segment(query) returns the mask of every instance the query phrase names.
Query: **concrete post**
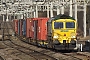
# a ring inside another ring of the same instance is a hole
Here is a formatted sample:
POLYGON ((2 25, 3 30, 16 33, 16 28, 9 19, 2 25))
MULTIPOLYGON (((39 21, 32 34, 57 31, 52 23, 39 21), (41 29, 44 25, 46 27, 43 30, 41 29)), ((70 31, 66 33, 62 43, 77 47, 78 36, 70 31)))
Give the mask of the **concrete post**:
POLYGON ((75 18, 77 22, 77 2, 76 4, 77 1, 75 0, 76 5, 75 3, 75 18))
POLYGON ((72 0, 70 0, 70 14, 69 14, 72 18, 73 13, 72 15, 72 0))
POLYGON ((51 1, 50 12, 51 17, 53 17, 53 5, 51 1))
POLYGON ((47 16, 49 19, 49 5, 47 3, 47 16))
POLYGON ((84 25, 83 23, 84 33, 84 37, 86 37, 86 9, 87 5, 88 4, 84 3, 84 16, 83 21, 84 25))

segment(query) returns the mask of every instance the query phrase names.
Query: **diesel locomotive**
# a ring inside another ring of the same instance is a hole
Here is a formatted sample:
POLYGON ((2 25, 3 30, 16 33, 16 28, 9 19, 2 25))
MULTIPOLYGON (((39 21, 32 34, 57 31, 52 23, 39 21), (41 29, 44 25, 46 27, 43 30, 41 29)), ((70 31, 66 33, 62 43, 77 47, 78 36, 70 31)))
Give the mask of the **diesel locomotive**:
POLYGON ((52 18, 48 20, 47 25, 47 32, 48 30, 47 35, 47 39, 50 41, 48 42, 53 48, 60 49, 69 49, 67 50, 71 49, 69 50, 73 49, 71 50, 78 49, 76 48, 77 38, 77 31, 76 33, 77 29, 77 24, 76 20, 72 17, 65 15, 60 15, 62 14, 58 15, 54 17, 52 17, 52 18))

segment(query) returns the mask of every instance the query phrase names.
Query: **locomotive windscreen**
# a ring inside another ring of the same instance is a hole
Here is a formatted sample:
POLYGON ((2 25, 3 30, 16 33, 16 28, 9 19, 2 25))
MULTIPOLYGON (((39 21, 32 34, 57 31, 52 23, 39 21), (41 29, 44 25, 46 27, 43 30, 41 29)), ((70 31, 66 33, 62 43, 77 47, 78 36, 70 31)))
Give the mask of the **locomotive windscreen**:
POLYGON ((73 22, 66 22, 66 28, 75 28, 75 23, 73 22))
POLYGON ((54 22, 54 29, 58 29, 63 28, 63 22, 54 22))

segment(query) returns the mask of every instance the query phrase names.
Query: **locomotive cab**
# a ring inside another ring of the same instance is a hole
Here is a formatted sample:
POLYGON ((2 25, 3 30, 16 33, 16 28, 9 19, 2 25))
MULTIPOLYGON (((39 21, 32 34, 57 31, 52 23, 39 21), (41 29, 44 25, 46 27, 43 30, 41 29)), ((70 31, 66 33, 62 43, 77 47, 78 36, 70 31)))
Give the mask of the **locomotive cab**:
POLYGON ((71 48, 75 48, 76 46, 76 21, 69 19, 63 19, 65 20, 60 19, 62 20, 57 20, 52 22, 52 26, 53 24, 52 29, 52 33, 53 43, 56 44, 61 45, 65 45, 67 47, 71 48), (71 46, 73 47, 70 47, 71 46))
POLYGON ((76 40, 76 22, 69 19, 65 19, 64 21, 60 20, 54 21, 52 23, 53 27, 52 25, 52 31, 53 33, 52 34, 54 42, 56 40, 58 40, 59 43, 69 43, 74 44, 76 40))

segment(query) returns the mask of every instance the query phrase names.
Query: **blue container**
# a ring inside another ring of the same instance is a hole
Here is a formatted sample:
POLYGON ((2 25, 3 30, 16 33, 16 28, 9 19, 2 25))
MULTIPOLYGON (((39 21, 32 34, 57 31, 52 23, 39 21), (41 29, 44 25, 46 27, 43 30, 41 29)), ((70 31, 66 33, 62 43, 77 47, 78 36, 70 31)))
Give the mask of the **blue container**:
POLYGON ((26 20, 23 20, 23 25, 22 29, 23 33, 23 36, 26 36, 26 20))
POLYGON ((20 20, 18 20, 18 35, 20 35, 20 20))

